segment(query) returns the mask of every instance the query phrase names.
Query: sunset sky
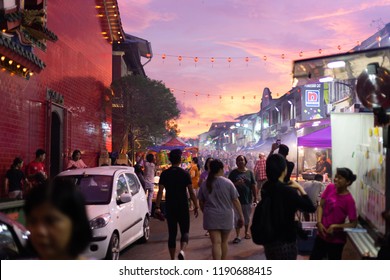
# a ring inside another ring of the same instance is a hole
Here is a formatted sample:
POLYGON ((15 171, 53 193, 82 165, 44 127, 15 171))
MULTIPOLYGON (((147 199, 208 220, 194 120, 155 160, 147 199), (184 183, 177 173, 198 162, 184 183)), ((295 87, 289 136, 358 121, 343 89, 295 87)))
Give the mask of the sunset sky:
POLYGON ((279 97, 291 89, 291 73, 293 60, 348 51, 362 41, 372 35, 390 21, 390 0, 378 0, 364 1, 356 0, 300 1, 286 0, 118 0, 123 27, 126 33, 143 38, 151 42, 153 53, 152 61, 143 67, 150 78, 163 81, 167 87, 172 88, 182 114, 178 121, 182 137, 194 137, 208 130, 212 122, 230 121, 240 115, 257 112, 259 108, 263 89, 269 87, 274 98, 279 97), (198 62, 193 61, 198 56, 198 62), (182 56, 181 63, 178 56, 182 56))

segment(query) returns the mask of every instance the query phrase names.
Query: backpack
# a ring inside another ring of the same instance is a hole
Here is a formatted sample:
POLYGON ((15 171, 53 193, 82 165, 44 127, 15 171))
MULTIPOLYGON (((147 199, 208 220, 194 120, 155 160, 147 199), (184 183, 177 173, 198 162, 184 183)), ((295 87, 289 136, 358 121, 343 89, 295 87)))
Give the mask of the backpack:
POLYGON ((252 224, 250 228, 253 242, 258 245, 263 245, 268 243, 272 241, 275 236, 275 232, 273 224, 271 212, 272 212, 272 201, 271 197, 267 196, 262 199, 258 204, 255 209, 252 220, 252 224))

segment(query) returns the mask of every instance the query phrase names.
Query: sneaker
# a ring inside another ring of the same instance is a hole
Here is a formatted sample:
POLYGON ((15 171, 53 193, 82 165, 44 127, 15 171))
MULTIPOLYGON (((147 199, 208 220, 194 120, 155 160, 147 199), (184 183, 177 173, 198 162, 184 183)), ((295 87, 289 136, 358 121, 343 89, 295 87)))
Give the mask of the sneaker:
POLYGON ((178 260, 185 260, 185 254, 183 250, 180 250, 179 254, 178 255, 178 260))
POLYGON ((236 237, 233 241, 234 244, 237 244, 241 242, 241 239, 238 237, 236 237))

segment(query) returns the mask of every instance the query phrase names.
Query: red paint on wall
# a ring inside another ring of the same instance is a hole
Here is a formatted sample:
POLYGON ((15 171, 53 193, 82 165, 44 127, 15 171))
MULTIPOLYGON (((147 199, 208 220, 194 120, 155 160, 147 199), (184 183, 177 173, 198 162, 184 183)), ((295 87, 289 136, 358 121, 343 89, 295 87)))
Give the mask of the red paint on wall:
POLYGON ((111 83, 112 71, 112 47, 102 36, 94 1, 78 1, 76 6, 71 0, 52 0, 47 2, 47 27, 57 35, 59 39, 56 43, 47 42, 47 49, 44 53, 35 47, 34 53, 46 63, 46 67, 41 73, 33 75, 28 81, 17 76, 11 76, 8 72, 0 70, 0 107, 1 111, 0 126, 0 186, 4 186, 4 176, 15 156, 21 156, 26 164, 35 158, 35 149, 42 148, 47 152, 47 167, 50 171, 50 137, 53 133, 50 124, 54 121, 46 100, 46 94, 48 87, 64 97, 64 106, 52 106, 55 110, 63 113, 60 131, 61 164, 64 165, 74 149, 82 150, 82 157, 87 166, 97 166, 99 151, 106 149, 111 150, 111 111, 110 100, 105 99, 105 94, 111 83))

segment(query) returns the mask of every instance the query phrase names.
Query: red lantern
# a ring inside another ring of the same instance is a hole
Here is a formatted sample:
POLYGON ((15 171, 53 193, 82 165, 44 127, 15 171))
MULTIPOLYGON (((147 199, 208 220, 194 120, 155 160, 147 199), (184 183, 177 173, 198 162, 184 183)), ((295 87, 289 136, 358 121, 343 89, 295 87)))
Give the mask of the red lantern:
POLYGON ((162 59, 165 60, 166 58, 166 54, 162 54, 162 59))
POLYGON ((322 49, 320 49, 318 50, 319 54, 322 54, 322 49))
POLYGON ((210 94, 207 94, 207 98, 210 98, 210 94))
POLYGON ((181 57, 183 56, 178 56, 178 60, 181 62, 183 58, 181 57))
POLYGON ((219 96, 220 101, 222 98, 222 96, 219 96))
POLYGON ((246 57, 245 60, 248 64, 249 61, 249 57, 246 57))
POLYGON ((147 58, 150 58, 151 56, 150 52, 149 54, 148 52, 146 55, 147 58))
POLYGON ((266 61, 267 61, 267 56, 263 56, 263 60, 266 61))
POLYGON ((195 63, 197 63, 199 60, 199 58, 197 57, 194 58, 195 63))
POLYGON ((215 58, 213 57, 212 56, 210 60, 212 64, 212 68, 213 66, 214 61, 215 63, 215 58))
POLYGON ((254 95, 253 98, 256 99, 256 95, 254 95))
POLYGON ((303 52, 301 51, 299 54, 300 58, 301 57, 303 56, 303 52))
POLYGON ((337 48, 340 52, 341 49, 341 45, 338 45, 337 48))
POLYGON ((227 61, 230 63, 232 60, 232 58, 230 57, 228 57, 227 61))
POLYGON ((234 98, 232 95, 231 97, 232 101, 234 98))
POLYGON ((285 54, 282 54, 281 57, 283 59, 285 59, 285 54))
POLYGON ((245 96, 243 96, 242 99, 245 100, 245 96))

